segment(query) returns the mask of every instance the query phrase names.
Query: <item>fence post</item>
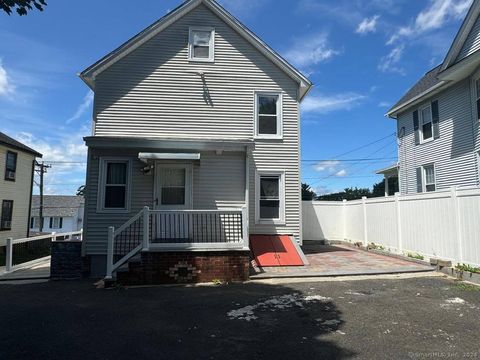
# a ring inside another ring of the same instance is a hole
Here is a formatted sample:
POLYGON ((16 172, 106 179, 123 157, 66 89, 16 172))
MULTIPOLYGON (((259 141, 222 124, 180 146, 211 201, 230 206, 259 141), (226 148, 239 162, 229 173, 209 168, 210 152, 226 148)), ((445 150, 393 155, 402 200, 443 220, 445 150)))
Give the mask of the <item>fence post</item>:
POLYGON ((242 231, 243 237, 244 247, 248 248, 249 246, 249 238, 248 219, 249 221, 248 214, 248 208, 246 207, 242 207, 242 231))
POLYGON ((454 216, 454 220, 456 232, 458 248, 458 258, 459 262, 463 262, 463 246, 462 242, 461 221, 459 205, 457 190, 457 186, 453 186, 452 188, 451 186, 451 197, 453 204, 454 216))
POLYGON ((148 251, 149 249, 149 235, 150 217, 149 208, 150 207, 146 206, 143 209, 143 247, 142 251, 148 251))
POLYGON ((347 218, 346 214, 347 200, 345 199, 343 199, 342 211, 343 229, 342 237, 344 241, 345 240, 347 239, 347 218))
POLYGON ((368 246, 368 237, 367 232, 368 234, 367 227, 367 206, 366 202, 367 198, 365 196, 363 197, 362 198, 363 211, 364 223, 364 243, 367 248, 368 246))
MULTIPOLYGON (((57 238, 56 232, 52 232, 51 234, 52 240, 52 242, 56 241, 56 236, 57 238)), ((64 239, 65 241, 65 236, 64 239)))
POLYGON ((402 232, 401 223, 400 200, 400 193, 396 192, 398 193, 395 193, 395 203, 396 213, 397 231, 398 251, 402 254, 403 248, 402 232))
POLYGON ((13 257, 13 238, 7 238, 6 241, 6 264, 5 268, 6 272, 10 272, 12 271, 13 257))
POLYGON ((106 279, 112 279, 113 267, 114 238, 114 234, 115 230, 113 226, 108 227, 108 233, 107 254, 107 264, 106 279))
POLYGON ((80 231, 80 233, 79 240, 82 241, 83 241, 83 227, 80 231))

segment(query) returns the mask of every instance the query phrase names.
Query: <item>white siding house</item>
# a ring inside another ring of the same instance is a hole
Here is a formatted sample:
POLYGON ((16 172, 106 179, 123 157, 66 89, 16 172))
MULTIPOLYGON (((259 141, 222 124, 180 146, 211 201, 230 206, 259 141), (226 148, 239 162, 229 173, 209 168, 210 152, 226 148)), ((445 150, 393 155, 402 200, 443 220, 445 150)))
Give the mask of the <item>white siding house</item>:
POLYGON ((397 120, 400 191, 404 194, 408 194, 440 190, 455 186, 480 186, 478 162, 480 147, 479 139, 480 89, 480 51, 480 27, 479 23, 480 1, 475 0, 472 5, 443 63, 431 70, 421 79, 389 110, 388 115, 397 120))
POLYGON ((224 232, 231 236, 236 230, 226 231, 228 214, 235 216, 244 212, 241 221, 250 234, 284 234, 301 241, 301 203, 299 165, 299 104, 312 85, 309 81, 213 0, 189 0, 102 59, 82 72, 80 76, 95 93, 93 118, 94 124, 93 135, 85 138, 88 151, 86 190, 84 253, 90 260, 92 273, 103 271, 108 247, 108 227, 120 227, 146 206, 158 212, 150 224, 150 232, 157 231, 168 238, 189 238, 188 243, 195 241, 199 231, 213 243, 224 232), (201 225, 189 222, 206 213, 201 225), (165 218, 170 215, 180 222, 174 224, 165 218))
POLYGON ((84 206, 84 200, 83 196, 43 195, 43 225, 40 226, 41 221, 40 216, 40 196, 34 195, 32 199, 32 205, 30 221, 30 232, 33 233, 45 232, 49 233, 54 232, 58 233, 79 231, 83 228, 84 206))

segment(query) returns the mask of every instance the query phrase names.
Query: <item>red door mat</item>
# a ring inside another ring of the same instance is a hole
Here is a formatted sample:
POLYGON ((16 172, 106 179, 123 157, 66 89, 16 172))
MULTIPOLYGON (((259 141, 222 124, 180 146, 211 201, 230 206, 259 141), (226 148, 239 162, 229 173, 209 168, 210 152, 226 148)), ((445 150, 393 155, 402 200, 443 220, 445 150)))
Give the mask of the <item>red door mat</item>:
POLYGON ((250 246, 256 262, 258 266, 264 267, 283 266, 303 266, 304 264, 301 257, 298 252, 296 246, 292 243, 292 239, 287 235, 250 235, 250 246))

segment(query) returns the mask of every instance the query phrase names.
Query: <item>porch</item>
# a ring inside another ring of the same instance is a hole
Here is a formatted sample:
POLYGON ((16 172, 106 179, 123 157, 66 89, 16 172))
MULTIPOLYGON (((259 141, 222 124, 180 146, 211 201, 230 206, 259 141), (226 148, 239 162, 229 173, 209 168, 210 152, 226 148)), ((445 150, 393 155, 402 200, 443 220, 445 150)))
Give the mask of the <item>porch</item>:
POLYGON ((107 263, 106 279, 111 279, 116 271, 123 265, 128 266, 129 261, 140 253, 159 252, 167 252, 171 253, 180 252, 230 252, 249 253, 248 211, 246 207, 233 209, 211 210, 153 210, 146 206, 142 210, 123 225, 116 229, 112 225, 108 230, 107 263))

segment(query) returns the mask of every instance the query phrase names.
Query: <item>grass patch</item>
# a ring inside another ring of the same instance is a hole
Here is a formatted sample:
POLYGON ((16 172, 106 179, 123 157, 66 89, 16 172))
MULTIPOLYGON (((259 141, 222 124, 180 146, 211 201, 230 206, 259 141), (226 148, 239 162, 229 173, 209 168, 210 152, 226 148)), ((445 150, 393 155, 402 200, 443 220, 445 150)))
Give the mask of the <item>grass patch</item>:
POLYGON ((368 247, 370 249, 385 251, 385 247, 381 245, 378 245, 372 242, 372 243, 369 244, 368 247))
POLYGON ((455 284, 456 289, 463 291, 480 291, 480 287, 475 285, 469 284, 463 282, 459 282, 455 284))
POLYGON ((480 268, 478 267, 474 267, 470 265, 466 264, 457 264, 454 268, 460 271, 466 271, 468 272, 480 274, 480 268))
POLYGON ((415 254, 411 253, 407 253, 406 255, 411 258, 419 260, 424 260, 424 256, 420 254, 416 253, 415 254))

